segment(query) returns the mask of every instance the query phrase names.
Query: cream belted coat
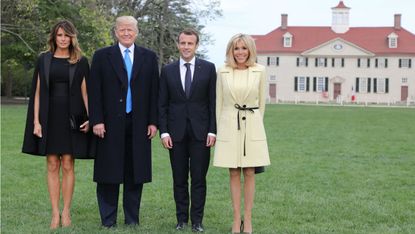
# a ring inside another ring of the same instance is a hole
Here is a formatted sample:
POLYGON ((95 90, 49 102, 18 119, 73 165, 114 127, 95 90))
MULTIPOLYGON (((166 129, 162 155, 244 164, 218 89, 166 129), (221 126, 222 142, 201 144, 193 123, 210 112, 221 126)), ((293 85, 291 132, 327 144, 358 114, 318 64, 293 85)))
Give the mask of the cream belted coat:
POLYGON ((263 120, 265 108, 265 91, 266 79, 264 66, 258 64, 250 67, 246 70, 234 70, 233 68, 225 66, 218 70, 216 90, 216 109, 217 131, 217 138, 214 156, 213 165, 215 166, 228 168, 265 166, 270 164, 269 154, 263 120), (241 107, 252 108, 258 108, 251 110, 238 110, 234 105, 237 104, 241 107), (238 111, 239 113, 239 131, 238 128, 238 111))

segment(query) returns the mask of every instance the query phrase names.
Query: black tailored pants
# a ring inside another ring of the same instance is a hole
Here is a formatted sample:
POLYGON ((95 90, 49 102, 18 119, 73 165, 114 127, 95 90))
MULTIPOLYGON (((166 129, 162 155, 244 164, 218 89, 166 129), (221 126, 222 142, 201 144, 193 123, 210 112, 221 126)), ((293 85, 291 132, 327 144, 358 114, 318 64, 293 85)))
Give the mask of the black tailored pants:
POLYGON ((202 223, 205 203, 206 199, 206 177, 210 160, 210 148, 206 146, 206 141, 198 141, 195 137, 190 123, 188 120, 184 138, 180 141, 173 141, 173 148, 169 151, 173 177, 173 182, 174 198, 176 205, 176 213, 177 221, 187 223, 189 219, 189 205, 190 207, 190 219, 193 224, 198 223, 202 223), (189 172, 190 174, 191 182, 189 195, 189 172))

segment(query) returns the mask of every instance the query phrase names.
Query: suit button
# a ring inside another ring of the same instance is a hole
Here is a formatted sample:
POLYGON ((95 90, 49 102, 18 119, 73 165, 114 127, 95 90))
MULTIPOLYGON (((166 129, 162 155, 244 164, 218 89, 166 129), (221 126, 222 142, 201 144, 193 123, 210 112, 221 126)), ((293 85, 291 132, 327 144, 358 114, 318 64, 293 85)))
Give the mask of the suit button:
POLYGON ((119 99, 119 102, 123 102, 123 99, 119 99))
POLYGON ((242 117, 242 120, 246 120, 246 117, 242 117))

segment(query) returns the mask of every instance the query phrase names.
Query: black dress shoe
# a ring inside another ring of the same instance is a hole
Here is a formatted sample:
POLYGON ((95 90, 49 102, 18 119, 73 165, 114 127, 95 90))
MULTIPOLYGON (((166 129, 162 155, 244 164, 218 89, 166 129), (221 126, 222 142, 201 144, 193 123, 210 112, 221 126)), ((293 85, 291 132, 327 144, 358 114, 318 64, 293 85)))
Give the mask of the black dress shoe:
POLYGON ((202 224, 200 223, 195 223, 197 224, 192 224, 192 232, 204 232, 204 229, 202 224))
POLYGON ((177 230, 184 230, 186 228, 187 224, 188 223, 183 222, 179 222, 178 224, 177 222, 176 229, 177 230))
POLYGON ((113 224, 102 224, 102 226, 103 228, 108 229, 116 228, 117 225, 115 223, 113 224))

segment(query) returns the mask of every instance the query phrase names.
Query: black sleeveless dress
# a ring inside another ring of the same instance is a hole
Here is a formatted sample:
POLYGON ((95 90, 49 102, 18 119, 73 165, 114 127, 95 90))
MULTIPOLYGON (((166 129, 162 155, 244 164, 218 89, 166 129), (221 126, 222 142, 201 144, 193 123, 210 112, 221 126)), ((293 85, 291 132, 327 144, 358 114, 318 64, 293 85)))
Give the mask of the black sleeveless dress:
POLYGON ((58 58, 52 57, 49 80, 49 101, 48 124, 48 132, 46 150, 46 154, 72 154, 71 130, 69 120, 69 67, 70 65, 67 58, 58 58))

